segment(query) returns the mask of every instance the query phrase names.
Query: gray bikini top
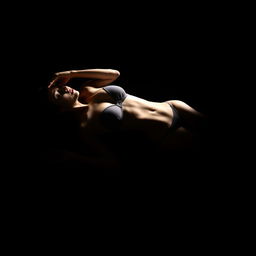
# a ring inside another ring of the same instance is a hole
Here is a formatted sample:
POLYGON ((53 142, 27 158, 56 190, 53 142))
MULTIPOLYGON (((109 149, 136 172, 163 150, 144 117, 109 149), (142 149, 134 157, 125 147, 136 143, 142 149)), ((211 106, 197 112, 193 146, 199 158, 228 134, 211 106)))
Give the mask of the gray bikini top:
POLYGON ((105 108, 102 112, 100 116, 101 121, 104 126, 105 127, 112 130, 120 127, 121 122, 123 118, 123 114, 122 105, 123 102, 127 96, 126 92, 125 91, 122 87, 115 85, 109 85, 102 88, 111 96, 115 103, 105 108))

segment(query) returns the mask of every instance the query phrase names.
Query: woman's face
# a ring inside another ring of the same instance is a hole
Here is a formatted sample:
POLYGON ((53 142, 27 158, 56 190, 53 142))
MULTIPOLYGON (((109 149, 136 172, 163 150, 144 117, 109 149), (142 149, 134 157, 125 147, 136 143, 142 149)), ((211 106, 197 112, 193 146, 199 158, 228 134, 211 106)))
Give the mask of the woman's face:
POLYGON ((59 86, 54 86, 54 87, 49 89, 49 95, 50 101, 59 106, 65 108, 72 108, 77 100, 78 100, 79 94, 79 92, 68 86, 63 86, 57 87, 59 86))

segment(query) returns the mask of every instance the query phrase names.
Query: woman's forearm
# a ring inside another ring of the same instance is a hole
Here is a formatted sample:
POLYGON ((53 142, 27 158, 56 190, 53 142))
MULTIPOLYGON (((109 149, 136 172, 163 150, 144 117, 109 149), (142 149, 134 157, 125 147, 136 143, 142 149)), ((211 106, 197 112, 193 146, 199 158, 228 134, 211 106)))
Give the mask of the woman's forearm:
POLYGON ((117 70, 111 69, 85 69, 83 70, 72 70, 70 74, 70 77, 73 78, 83 78, 94 79, 113 80, 118 78, 120 74, 121 73, 117 70))
POLYGON ((86 82, 86 86, 102 87, 114 81, 120 76, 120 72, 118 70, 112 69, 86 69, 82 70, 72 70, 59 72, 55 73, 55 77, 50 83, 47 88, 50 88, 56 85, 56 84, 63 85, 67 84, 68 81, 73 78, 85 78, 89 80, 86 82))

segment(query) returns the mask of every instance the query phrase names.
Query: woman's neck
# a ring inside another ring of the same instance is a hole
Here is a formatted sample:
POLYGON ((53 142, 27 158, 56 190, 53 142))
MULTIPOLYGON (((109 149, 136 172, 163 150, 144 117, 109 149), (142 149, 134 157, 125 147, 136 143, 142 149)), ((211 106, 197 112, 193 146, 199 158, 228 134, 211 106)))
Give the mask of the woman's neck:
POLYGON ((73 106, 73 108, 75 108, 86 107, 87 105, 88 104, 84 104, 78 101, 77 100, 73 106))

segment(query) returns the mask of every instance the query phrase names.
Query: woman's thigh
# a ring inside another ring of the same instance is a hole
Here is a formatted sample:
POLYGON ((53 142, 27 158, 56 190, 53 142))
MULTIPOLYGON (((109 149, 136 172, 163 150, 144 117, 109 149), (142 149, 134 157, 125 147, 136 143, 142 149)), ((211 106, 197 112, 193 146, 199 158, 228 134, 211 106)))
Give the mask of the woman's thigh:
POLYGON ((168 103, 173 105, 173 106, 177 111, 179 115, 182 126, 191 131, 200 131, 205 128, 205 125, 207 121, 207 117, 202 113, 197 110, 186 103, 182 101, 178 100, 169 100, 168 103))

